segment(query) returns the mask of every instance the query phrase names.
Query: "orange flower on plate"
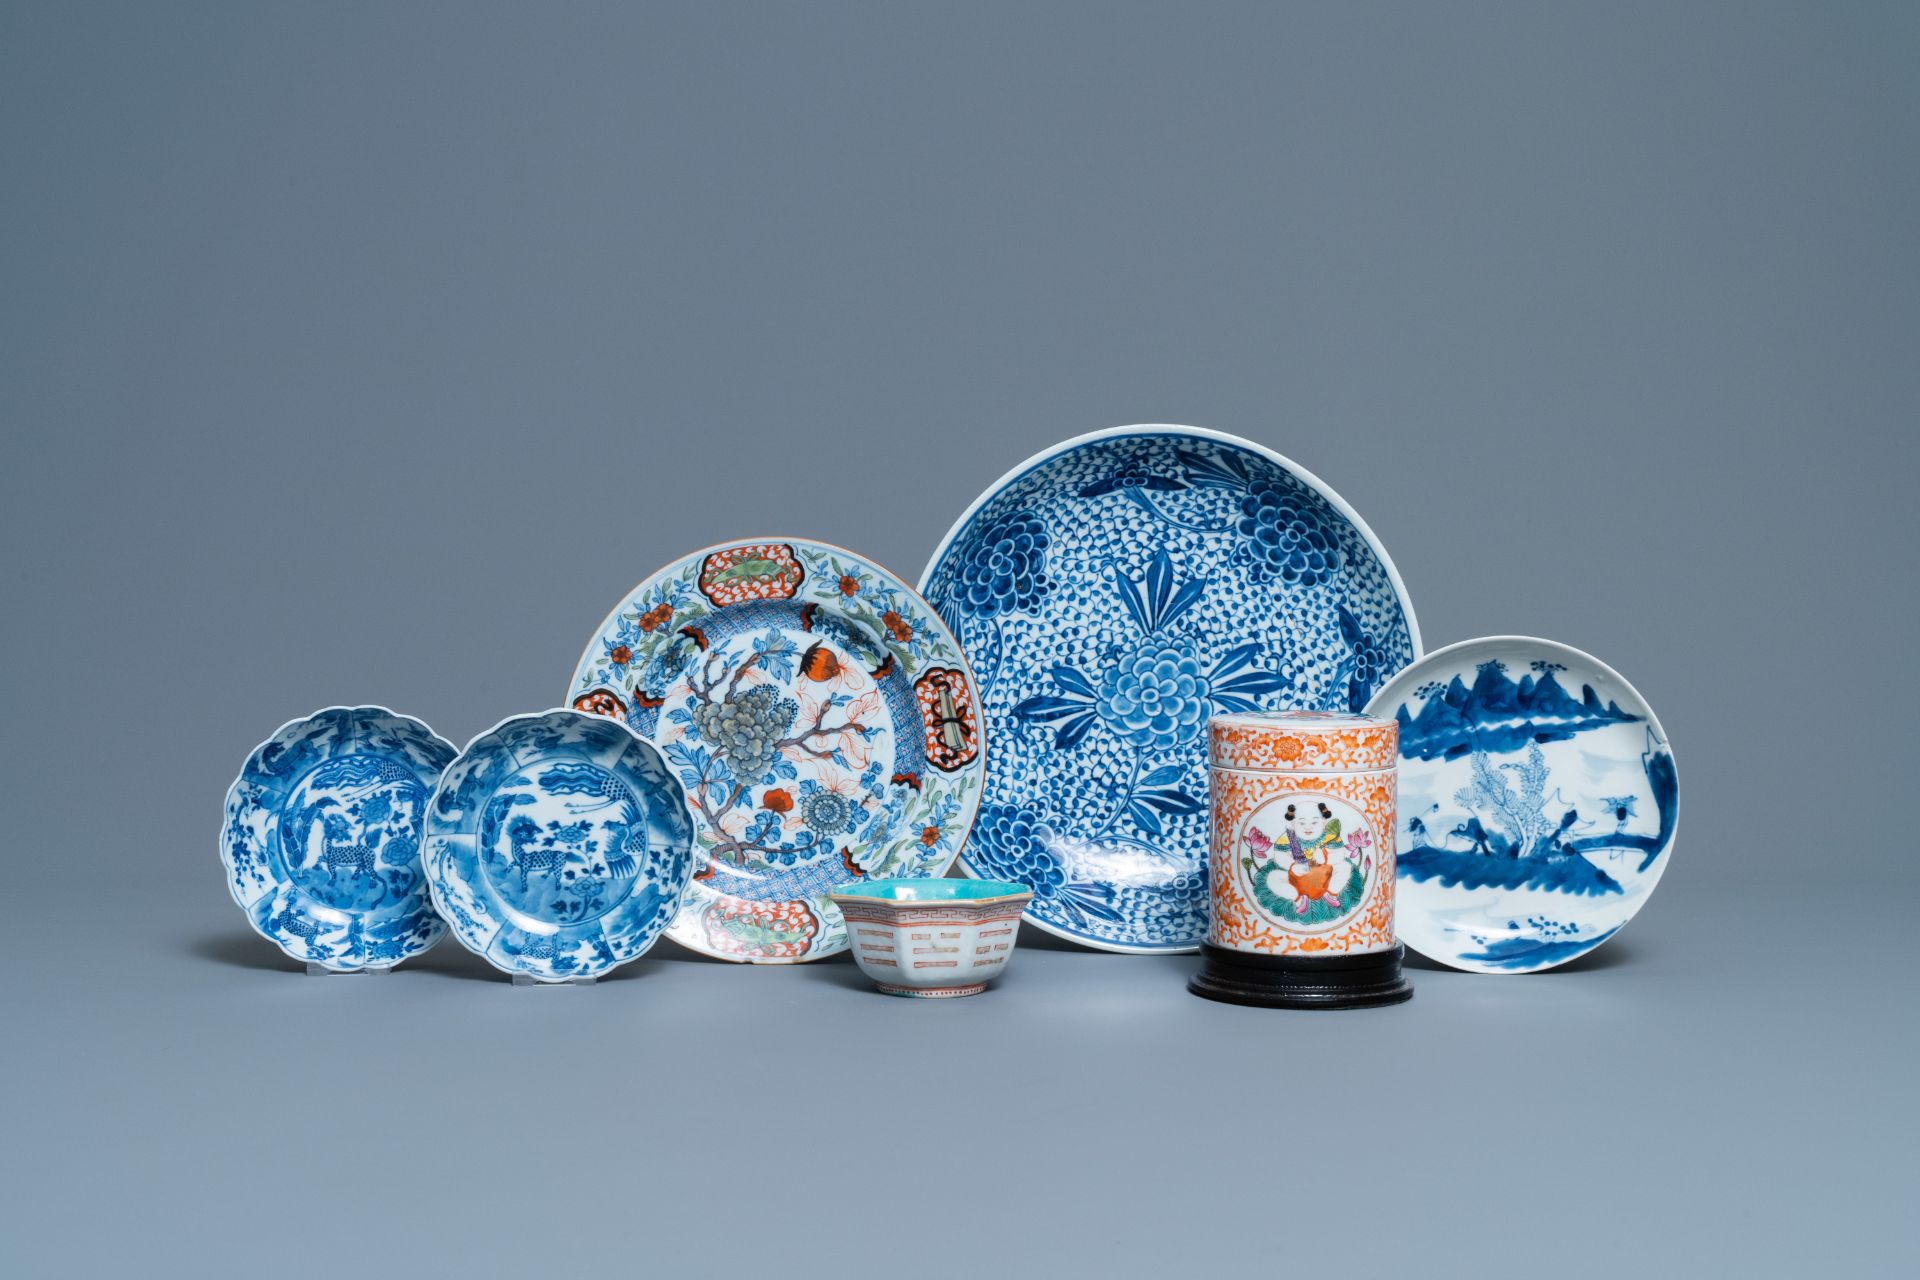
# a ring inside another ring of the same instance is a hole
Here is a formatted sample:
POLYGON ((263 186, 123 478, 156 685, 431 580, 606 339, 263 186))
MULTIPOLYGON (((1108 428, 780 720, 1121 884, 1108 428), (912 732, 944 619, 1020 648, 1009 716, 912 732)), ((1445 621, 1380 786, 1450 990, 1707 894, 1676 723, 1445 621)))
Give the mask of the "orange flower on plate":
POLYGON ((896 611, 888 610, 883 615, 882 620, 889 633, 897 642, 904 643, 911 641, 913 634, 912 628, 896 611))
POLYGON ((781 788, 774 788, 769 790, 762 796, 762 806, 772 812, 784 814, 792 810, 794 802, 791 793, 781 788))
POLYGON ((667 624, 672 618, 672 606, 664 602, 651 609, 641 616, 638 625, 643 632, 652 632, 667 624))

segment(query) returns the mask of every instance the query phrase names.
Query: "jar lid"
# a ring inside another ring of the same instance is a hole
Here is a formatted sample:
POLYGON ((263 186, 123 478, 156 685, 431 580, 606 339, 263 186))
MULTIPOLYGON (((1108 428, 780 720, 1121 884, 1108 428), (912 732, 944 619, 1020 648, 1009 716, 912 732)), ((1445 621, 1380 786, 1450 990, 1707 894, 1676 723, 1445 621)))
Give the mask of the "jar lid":
POLYGON ((1396 766, 1399 728, 1393 719, 1344 712, 1283 711, 1222 714, 1209 721, 1209 760, 1214 766, 1255 771, 1306 772, 1388 769, 1396 766))

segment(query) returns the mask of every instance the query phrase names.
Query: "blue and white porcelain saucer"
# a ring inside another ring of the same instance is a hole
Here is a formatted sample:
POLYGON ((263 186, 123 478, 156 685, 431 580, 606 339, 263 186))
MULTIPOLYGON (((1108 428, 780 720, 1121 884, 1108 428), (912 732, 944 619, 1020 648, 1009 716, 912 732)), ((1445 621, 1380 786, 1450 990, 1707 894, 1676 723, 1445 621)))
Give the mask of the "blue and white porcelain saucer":
POLYGON ((1099 432, 1065 442, 1019 465, 974 502, 942 542, 921 578, 922 589, 966 648, 980 683, 983 726, 993 745, 979 822, 960 862, 968 874, 1034 886, 1025 918, 1058 935, 1110 951, 1191 951, 1206 930, 1206 721, 1215 712, 1267 709, 1360 709, 1379 685, 1421 652, 1413 611, 1392 564, 1370 531, 1332 490, 1290 461, 1254 443, 1192 427, 1142 426, 1099 432))
POLYGON ((1407 946, 1434 960, 1465 970, 1490 973, 1533 972, 1565 963, 1604 944, 1640 909, 1663 875, 1676 833, 1679 798, 1677 770, 1664 733, 1647 701, 1618 673, 1586 653, 1552 641, 1526 637, 1489 637, 1455 644, 1429 654, 1380 690, 1367 709, 1400 724, 1396 931, 1407 946))
POLYGON ((423 861, 434 904, 461 943, 503 971, 552 982, 595 977, 646 952, 676 912, 691 875, 691 830, 684 793, 655 746, 618 722, 568 709, 510 718, 475 738, 445 771, 429 805, 423 861))
POLYGON ((829 893, 866 878, 941 876, 947 871, 975 817, 986 756, 973 677, 957 642, 923 598, 881 566, 842 548, 787 536, 718 544, 679 558, 636 586, 600 625, 577 666, 567 695, 573 707, 618 719, 659 744, 687 792, 694 822, 698 871, 669 935, 678 943, 719 958, 756 963, 803 963, 847 948, 847 928, 829 893))
POLYGON ((441 772, 457 753, 421 722, 380 707, 330 708, 284 725, 252 752, 227 795, 220 845, 229 888, 255 928, 294 959, 342 971, 388 968, 429 948, 444 932, 423 883, 418 849, 426 806, 441 772))

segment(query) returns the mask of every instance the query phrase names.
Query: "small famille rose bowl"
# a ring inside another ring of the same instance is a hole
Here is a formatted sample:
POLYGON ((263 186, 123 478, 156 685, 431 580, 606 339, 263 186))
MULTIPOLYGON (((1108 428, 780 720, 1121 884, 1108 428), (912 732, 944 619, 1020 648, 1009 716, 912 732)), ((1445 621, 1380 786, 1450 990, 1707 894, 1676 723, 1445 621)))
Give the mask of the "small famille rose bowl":
POLYGON ((1014 946, 1022 911, 1033 895, 1028 886, 973 879, 899 878, 854 883, 832 890, 830 897, 846 920, 853 954, 860 968, 888 995, 936 998, 976 995, 1004 970, 1014 946))

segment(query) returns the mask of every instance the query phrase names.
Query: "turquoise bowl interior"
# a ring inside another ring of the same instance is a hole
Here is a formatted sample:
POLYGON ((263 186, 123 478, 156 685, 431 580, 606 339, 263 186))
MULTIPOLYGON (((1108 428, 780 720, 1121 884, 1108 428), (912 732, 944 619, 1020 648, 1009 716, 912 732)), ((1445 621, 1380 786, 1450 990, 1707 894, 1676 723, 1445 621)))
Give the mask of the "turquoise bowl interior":
POLYGON ((829 896, 865 898, 889 902, 960 902, 988 900, 1031 893, 1027 886, 986 880, 933 878, 894 878, 858 882, 835 887, 829 896))

